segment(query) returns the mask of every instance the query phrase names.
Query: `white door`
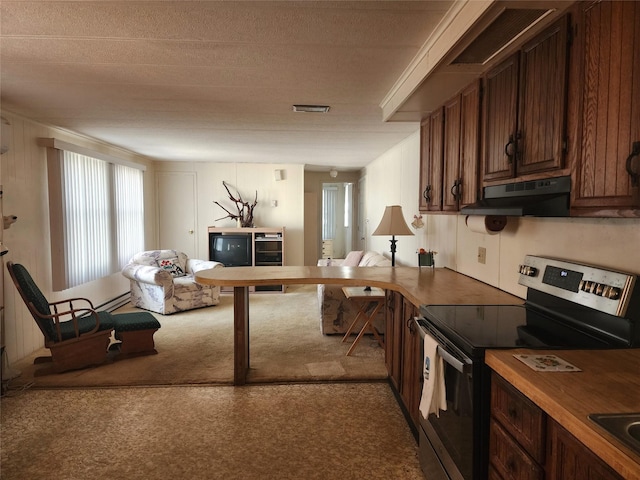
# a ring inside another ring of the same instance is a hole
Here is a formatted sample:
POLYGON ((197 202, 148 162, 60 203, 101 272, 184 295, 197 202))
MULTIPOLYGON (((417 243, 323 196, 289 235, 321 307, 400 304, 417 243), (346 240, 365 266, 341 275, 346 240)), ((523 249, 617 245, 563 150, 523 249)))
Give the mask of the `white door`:
MULTIPOLYGON (((156 190, 158 215, 159 249, 175 249, 183 252, 191 258, 199 258, 196 249, 196 234, 195 230, 197 214, 196 172, 162 172, 157 174, 157 186, 156 190)), ((208 253, 204 258, 208 258, 208 253)))

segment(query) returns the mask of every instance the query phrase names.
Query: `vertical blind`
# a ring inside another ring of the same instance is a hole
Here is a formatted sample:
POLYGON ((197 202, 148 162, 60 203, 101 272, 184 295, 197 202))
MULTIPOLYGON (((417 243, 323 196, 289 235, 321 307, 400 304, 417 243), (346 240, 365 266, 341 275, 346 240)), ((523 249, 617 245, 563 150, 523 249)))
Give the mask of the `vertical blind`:
POLYGON ((64 249, 67 288, 82 284, 115 273, 122 268, 134 253, 144 249, 143 188, 143 173, 138 169, 122 165, 117 165, 70 151, 64 151, 63 160, 64 249))
POLYGON ((323 240, 335 239, 336 229, 336 218, 337 198, 338 190, 336 185, 324 185, 322 193, 322 205, 323 211, 322 220, 323 218, 322 227, 322 236, 323 240))

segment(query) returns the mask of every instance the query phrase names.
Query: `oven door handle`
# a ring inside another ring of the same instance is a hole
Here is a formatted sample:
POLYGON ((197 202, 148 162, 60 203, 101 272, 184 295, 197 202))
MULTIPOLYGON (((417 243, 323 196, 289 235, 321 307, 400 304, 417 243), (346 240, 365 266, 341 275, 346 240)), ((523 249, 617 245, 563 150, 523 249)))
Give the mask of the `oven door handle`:
POLYGON ((448 352, 442 347, 438 345, 437 349, 438 353, 443 360, 454 368, 461 373, 465 373, 465 367, 471 364, 470 360, 464 362, 458 359, 448 352))

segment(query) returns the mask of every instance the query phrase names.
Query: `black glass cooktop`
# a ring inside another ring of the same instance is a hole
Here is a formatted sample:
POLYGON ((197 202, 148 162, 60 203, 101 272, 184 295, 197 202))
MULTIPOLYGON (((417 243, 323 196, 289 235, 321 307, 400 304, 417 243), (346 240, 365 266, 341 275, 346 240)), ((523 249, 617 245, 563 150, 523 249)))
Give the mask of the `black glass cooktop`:
POLYGON ((488 348, 582 348, 589 349, 614 347, 610 342, 576 328, 554 318, 549 317, 525 305, 432 305, 421 307, 421 313, 442 335, 470 355, 488 348))

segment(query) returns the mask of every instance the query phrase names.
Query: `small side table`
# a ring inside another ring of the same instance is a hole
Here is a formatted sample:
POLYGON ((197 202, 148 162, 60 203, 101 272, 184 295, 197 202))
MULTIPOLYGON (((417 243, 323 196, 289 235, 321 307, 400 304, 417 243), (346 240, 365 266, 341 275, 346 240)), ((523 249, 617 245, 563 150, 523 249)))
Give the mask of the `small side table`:
POLYGON ((381 347, 384 348, 384 342, 380 334, 372 323, 375 316, 383 305, 385 300, 385 290, 374 287, 369 290, 365 290, 364 287, 354 287, 346 286, 341 288, 348 300, 355 302, 359 305, 359 310, 356 317, 347 330, 342 340, 343 343, 348 339, 362 316, 366 321, 348 351, 346 355, 349 356, 355 348, 357 344, 368 329, 372 332, 381 347))

